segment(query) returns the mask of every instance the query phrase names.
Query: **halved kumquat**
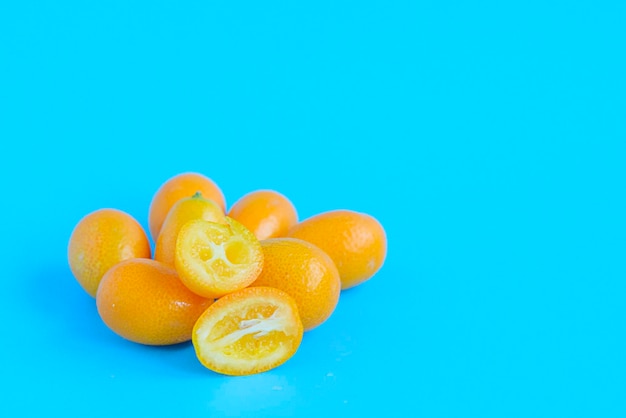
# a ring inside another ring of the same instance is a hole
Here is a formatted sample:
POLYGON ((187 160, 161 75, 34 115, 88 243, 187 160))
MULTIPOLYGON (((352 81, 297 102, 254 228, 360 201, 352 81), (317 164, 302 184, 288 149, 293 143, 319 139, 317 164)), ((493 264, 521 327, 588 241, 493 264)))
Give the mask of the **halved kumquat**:
POLYGON ((270 287, 250 287, 229 294, 219 299, 200 316, 193 329, 192 340, 198 360, 206 367, 215 372, 228 375, 249 375, 266 371, 282 365, 295 354, 303 338, 303 328, 300 320, 296 303, 286 292, 270 287))
POLYGON ((259 241, 252 232, 238 222, 227 216, 225 224, 201 220, 192 220, 186 223, 180 230, 177 238, 175 258, 175 267, 183 283, 194 292, 205 297, 218 298, 228 293, 244 288, 253 282, 261 271, 263 264, 263 252, 259 241))

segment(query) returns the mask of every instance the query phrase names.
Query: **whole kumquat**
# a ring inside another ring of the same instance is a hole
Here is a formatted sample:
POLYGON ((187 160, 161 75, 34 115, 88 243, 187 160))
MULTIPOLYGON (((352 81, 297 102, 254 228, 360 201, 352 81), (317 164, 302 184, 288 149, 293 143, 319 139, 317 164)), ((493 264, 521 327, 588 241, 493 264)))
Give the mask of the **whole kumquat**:
POLYGON ((315 215, 300 222, 290 229, 288 236, 305 240, 314 244, 327 253, 335 263, 340 275, 343 289, 347 289, 362 283, 371 278, 382 266, 386 257, 387 249, 387 239, 385 231, 380 222, 371 215, 349 210, 334 210, 315 215))
POLYGON ((86 215, 76 224, 70 236, 67 253, 70 268, 77 281, 88 294, 95 297, 98 286, 104 274, 117 263, 130 258, 151 258, 151 250, 149 240, 145 231, 138 221, 129 214, 118 209, 107 208, 97 210, 86 215))
POLYGON ((171 177, 164 182, 154 194, 149 207, 148 219, 149 229, 152 239, 156 242, 163 223, 169 211, 176 202, 185 197, 190 197, 197 193, 201 193, 204 198, 212 200, 220 206, 224 213, 226 209, 225 198, 219 186, 211 179, 201 173, 193 172, 185 172, 171 177))
POLYGON ((117 264, 106 273, 101 282, 96 295, 97 310, 104 323, 114 332, 127 340, 148 345, 169 345, 191 340, 193 326, 200 315, 213 303, 213 299, 204 298, 192 292, 182 284, 174 268, 154 260, 146 259, 131 259, 117 264))
POLYGON ((191 220, 199 219, 221 223, 226 223, 225 216, 221 208, 212 200, 203 198, 200 193, 196 193, 194 196, 181 199, 173 205, 164 221, 155 246, 155 250, 154 259, 173 266, 175 265, 175 254, 177 237, 180 230, 184 224, 191 220))
POLYGON ((268 286, 281 289, 293 297, 296 302, 303 325, 304 331, 308 331, 324 323, 334 311, 338 303, 341 287, 339 272, 330 257, 320 249, 311 243, 296 238, 273 238, 261 241, 264 257, 264 265, 262 271, 251 286, 268 286))
POLYGON ((274 190, 255 190, 243 196, 234 203, 227 214, 241 223, 253 232, 259 240, 276 237, 280 237, 285 236, 290 228, 297 223, 298 219, 297 211, 291 201, 284 195, 274 190))

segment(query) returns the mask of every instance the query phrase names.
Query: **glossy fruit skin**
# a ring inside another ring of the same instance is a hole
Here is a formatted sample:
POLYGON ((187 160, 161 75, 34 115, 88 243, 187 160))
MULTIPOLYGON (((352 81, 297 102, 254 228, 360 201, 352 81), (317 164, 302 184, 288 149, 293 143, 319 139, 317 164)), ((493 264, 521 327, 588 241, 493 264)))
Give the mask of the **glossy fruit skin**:
POLYGON ((334 311, 339 301, 341 286, 339 272, 330 257, 319 248, 308 242, 293 238, 274 238, 261 241, 264 257, 264 267, 260 274, 251 286, 266 286, 273 287, 283 290, 295 299, 305 332, 317 327, 326 321, 334 311))
POLYGON ((221 297, 203 313, 194 326, 192 340, 198 360, 206 367, 215 372, 227 375, 239 376, 261 373, 282 365, 295 354, 301 343, 303 336, 303 327, 299 317, 296 303, 288 294, 278 289, 266 287, 248 287, 221 297))
POLYGON ((157 261, 148 259, 131 259, 120 263, 111 268, 102 279, 96 295, 96 303, 99 315, 107 326, 118 335, 130 341, 147 345, 170 345, 191 340, 192 329, 198 317, 212 304, 213 300, 200 297, 189 290, 180 281, 176 272, 173 268, 157 261))
POLYGON ((151 258, 151 250, 149 240, 145 231, 138 221, 129 214, 121 210, 109 208, 104 208, 92 212, 83 217, 74 227, 69 240, 67 253, 69 266, 74 276, 84 290, 91 296, 95 297, 98 286, 105 273, 116 264, 124 260, 132 258, 151 258))
POLYGON ((199 219, 221 223, 225 223, 225 216, 221 208, 212 200, 203 198, 201 194, 197 192, 194 196, 182 198, 173 205, 164 221, 155 245, 154 259, 174 267, 175 263, 175 258, 176 242, 178 234, 183 225, 191 220, 199 219))
POLYGON ((369 280, 383 266, 387 252, 387 237, 384 229, 378 220, 368 214, 347 210, 333 210, 313 216, 300 222, 289 231, 288 236, 305 240, 314 244, 326 252, 332 259, 336 265, 341 277, 342 289, 348 289, 369 280))
POLYGON ((211 222, 199 219, 188 221, 180 230, 177 238, 175 260, 175 267, 183 283, 195 293, 208 298, 219 298, 229 293, 246 287, 254 281, 263 267, 263 253, 259 240, 245 226, 225 215, 225 224, 211 222))
POLYGON ((270 238, 286 236, 288 230, 298 222, 298 216, 295 207, 287 197, 277 191, 271 190, 255 190, 241 197, 229 210, 228 215, 241 223, 253 232, 259 240, 270 238))
POLYGON ((211 179, 201 173, 193 172, 185 172, 171 177, 164 182, 154 194, 150 204, 148 219, 149 229, 152 239, 156 242, 163 223, 169 211, 176 202, 185 197, 190 197, 199 192, 204 198, 213 200, 221 207, 223 212, 225 212, 226 205, 223 193, 217 184, 211 179))

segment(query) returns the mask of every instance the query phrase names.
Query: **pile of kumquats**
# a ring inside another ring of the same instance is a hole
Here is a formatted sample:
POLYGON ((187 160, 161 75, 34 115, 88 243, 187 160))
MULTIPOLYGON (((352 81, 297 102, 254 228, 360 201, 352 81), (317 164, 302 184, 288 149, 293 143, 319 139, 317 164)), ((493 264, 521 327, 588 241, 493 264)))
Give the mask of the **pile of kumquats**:
POLYGON ((336 309, 342 289, 356 286, 371 278, 383 265, 387 251, 387 238, 381 223, 370 215, 350 210, 332 210, 300 221, 293 203, 285 195, 273 190, 255 190, 243 196, 227 210, 223 193, 214 181, 201 173, 185 172, 167 179, 154 194, 148 211, 148 226, 154 245, 153 252, 148 234, 135 218, 120 209, 104 208, 88 214, 78 221, 71 234, 68 247, 68 262, 74 277, 86 292, 95 298, 98 313, 105 324, 114 332, 127 340, 146 345, 168 345, 191 341, 199 361, 209 370, 228 375, 248 375, 273 369, 289 360, 300 346, 304 333, 324 323, 336 309))

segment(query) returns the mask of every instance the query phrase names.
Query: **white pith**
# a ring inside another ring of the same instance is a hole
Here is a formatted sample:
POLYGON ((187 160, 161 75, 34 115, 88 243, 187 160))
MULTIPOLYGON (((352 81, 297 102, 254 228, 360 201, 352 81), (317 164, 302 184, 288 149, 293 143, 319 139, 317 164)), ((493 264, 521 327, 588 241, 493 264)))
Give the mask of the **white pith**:
MULTIPOLYGON (((268 334, 269 332, 279 330, 281 329, 281 325, 284 321, 278 309, 268 318, 258 318, 245 320, 241 320, 239 324, 239 329, 220 338, 210 342, 211 346, 215 349, 219 349, 233 344, 245 336, 251 334, 256 338, 259 338, 268 334)), ((204 339, 208 338, 211 329, 206 329, 201 332, 200 337, 204 339)))

